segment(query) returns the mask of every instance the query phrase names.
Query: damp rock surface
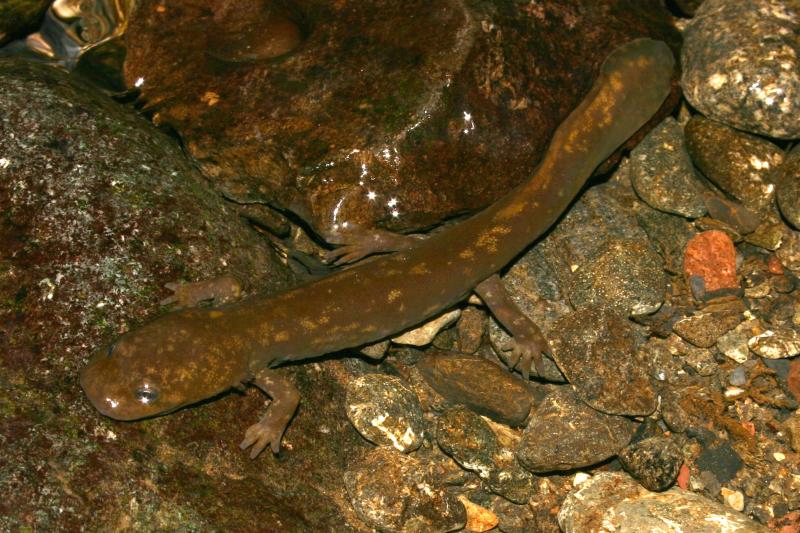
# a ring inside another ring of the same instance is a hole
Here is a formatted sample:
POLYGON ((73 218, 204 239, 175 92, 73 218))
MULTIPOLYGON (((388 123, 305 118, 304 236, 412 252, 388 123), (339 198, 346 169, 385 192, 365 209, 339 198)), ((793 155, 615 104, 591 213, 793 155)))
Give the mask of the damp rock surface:
POLYGON ((800 229, 800 149, 796 146, 788 155, 783 163, 775 171, 774 181, 776 186, 776 194, 778 205, 783 215, 795 229, 800 229))
POLYGON ((666 437, 651 437, 631 444, 620 452, 619 459, 624 469, 646 489, 657 492, 665 490, 672 486, 676 479, 683 462, 683 457, 677 446, 666 437))
POLYGON ((569 470, 596 464, 617 454, 629 441, 633 434, 634 424, 626 418, 601 413, 592 409, 578 399, 569 388, 561 387, 551 392, 541 403, 525 430, 515 453, 524 467, 533 472, 550 472, 560 470, 569 470))
POLYGON ((693 106, 708 116, 746 131, 777 138, 797 138, 800 134, 800 43, 796 35, 800 24, 800 9, 796 2, 776 0, 705 0, 685 30, 681 61, 683 70, 682 83, 685 96, 693 106))
POLYGON ((389 447, 379 447, 348 468, 344 476, 347 493, 357 513, 367 524, 382 531, 409 533, 423 533, 431 531, 449 532, 462 529, 466 522, 466 512, 463 504, 445 491, 444 487, 435 482, 423 464, 411 457, 389 447))
POLYGON ((127 31, 126 81, 131 88, 137 84, 156 121, 178 130, 190 152, 223 193, 242 202, 275 202, 297 214, 324 235, 346 222, 401 230, 428 226, 452 215, 481 208, 529 176, 548 143, 551 134, 589 88, 602 60, 614 46, 645 35, 676 44, 680 41, 667 12, 657 0, 632 3, 620 0, 563 0, 535 5, 420 1, 388 2, 298 0, 282 11, 279 6, 254 9, 241 0, 161 3, 157 0, 145 0, 138 6, 127 31), (285 20, 299 31, 300 43, 279 58, 248 57, 274 31, 287 32, 284 24, 275 30, 275 20, 285 20), (251 15, 243 22, 240 11, 251 15))
POLYGON ((640 486, 624 473, 605 472, 596 475, 575 489, 567 498, 558 515, 559 525, 565 533, 580 533, 586 531, 662 531, 672 533, 687 531, 702 533, 717 533, 721 531, 744 531, 756 533, 765 533, 769 530, 743 515, 703 496, 677 488, 672 488, 664 492, 651 492, 640 486))

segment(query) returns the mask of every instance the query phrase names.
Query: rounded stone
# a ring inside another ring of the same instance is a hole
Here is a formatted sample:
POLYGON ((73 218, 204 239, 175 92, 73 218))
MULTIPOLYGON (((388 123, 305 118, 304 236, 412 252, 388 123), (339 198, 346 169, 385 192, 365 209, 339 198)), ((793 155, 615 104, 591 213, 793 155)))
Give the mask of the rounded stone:
POLYGON ((402 452, 409 452, 417 449, 422 443, 424 436, 424 426, 423 413, 419 399, 414 393, 400 378, 381 374, 368 374, 351 381, 347 388, 346 399, 346 409, 348 418, 359 433, 368 440, 378 445, 389 445, 402 452))
POLYGON ((682 84, 686 97, 692 105, 706 115, 740 129, 777 138, 789 139, 800 136, 800 40, 798 34, 800 19, 797 3, 774 0, 705 0, 685 29, 681 60, 683 69, 682 84))
POLYGON ((662 437, 651 437, 630 445, 620 452, 619 459, 624 469, 640 482, 642 486, 652 491, 662 491, 667 489, 675 482, 683 462, 683 457, 676 445, 666 438, 662 437))

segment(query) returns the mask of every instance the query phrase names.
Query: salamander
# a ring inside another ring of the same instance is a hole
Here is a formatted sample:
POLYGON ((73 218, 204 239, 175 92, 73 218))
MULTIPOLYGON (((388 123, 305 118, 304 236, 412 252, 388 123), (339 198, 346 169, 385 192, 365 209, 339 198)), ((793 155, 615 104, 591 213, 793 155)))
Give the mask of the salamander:
POLYGON ((97 351, 80 374, 81 385, 92 404, 104 415, 119 420, 133 420, 165 414, 246 384, 253 384, 273 399, 264 417, 247 430, 241 446, 255 457, 268 446, 277 454, 284 431, 299 404, 299 392, 274 367, 288 361, 305 359, 374 342, 416 325, 467 298, 474 289, 513 336, 515 362, 521 360, 524 374, 548 347, 534 324, 511 310, 496 273, 548 229, 572 201, 596 168, 656 113, 670 91, 675 58, 663 42, 639 38, 615 49, 605 60, 591 90, 555 132, 546 153, 531 177, 481 212, 410 245, 277 294, 256 295, 220 307, 183 309, 164 314, 97 351))

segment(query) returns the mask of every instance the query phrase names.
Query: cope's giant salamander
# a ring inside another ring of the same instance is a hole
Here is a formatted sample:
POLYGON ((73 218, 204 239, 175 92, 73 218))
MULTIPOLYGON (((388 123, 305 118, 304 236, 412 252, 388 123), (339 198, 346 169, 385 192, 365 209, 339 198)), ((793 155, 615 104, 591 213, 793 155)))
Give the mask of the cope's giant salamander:
MULTIPOLYGON (((556 130, 545 156, 531 178, 484 210, 403 250, 377 258, 277 294, 259 295, 215 308, 193 308, 171 312, 129 333, 95 353, 81 375, 81 383, 92 404, 103 414, 118 420, 133 420, 167 413, 246 383, 253 383, 273 399, 264 417, 248 429, 241 448, 251 448, 253 458, 268 445, 277 453, 285 429, 299 403, 299 394, 291 383, 271 368, 283 362, 304 359, 373 342, 415 325, 466 298, 474 288, 485 300, 492 297, 492 276, 549 228, 575 197, 595 168, 657 112, 670 90, 674 56, 663 42, 640 38, 617 48, 605 59, 598 77, 583 101, 556 130)), ((546 344, 533 327, 516 334, 513 320, 498 314, 498 318, 511 332, 529 369, 531 356, 540 358, 546 344)))

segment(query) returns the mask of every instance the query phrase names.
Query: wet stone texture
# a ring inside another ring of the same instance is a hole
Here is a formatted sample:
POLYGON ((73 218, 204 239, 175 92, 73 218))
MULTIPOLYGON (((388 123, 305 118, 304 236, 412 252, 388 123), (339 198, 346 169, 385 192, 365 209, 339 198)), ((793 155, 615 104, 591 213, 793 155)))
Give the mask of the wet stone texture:
POLYGON ((253 462, 237 448, 246 428, 263 414, 264 395, 251 388, 244 395, 228 394, 212 402, 147 421, 125 424, 102 417, 87 401, 76 378, 93 350, 159 312, 158 301, 168 295, 164 282, 235 274, 252 290, 273 291, 294 282, 261 239, 207 185, 174 142, 140 118, 59 71, 40 65, 1 61, 0 66, 0 347, 0 465, 0 530, 26 530, 193 529, 197 530, 271 527, 282 530, 351 530, 365 527, 342 496, 344 457, 368 446, 346 421, 343 401, 346 372, 339 361, 286 369, 304 399, 284 438, 282 455, 263 454, 253 462))
POLYGON ((549 394, 537 408, 524 432, 516 452, 518 458, 525 468, 533 472, 548 472, 578 468, 593 465, 616 455, 631 439, 634 429, 634 423, 623 417, 604 414, 592 409, 582 402, 577 397, 569 388, 558 387, 549 394))
POLYGON ((741 202, 746 207, 758 213, 768 212, 774 203, 775 188, 771 180, 772 169, 776 168, 784 159, 783 152, 774 144, 764 139, 738 131, 723 124, 697 115, 690 120, 685 129, 688 150, 694 163, 712 182, 741 202))
POLYGON ((674 118, 668 116, 663 122, 646 136, 631 152, 631 181, 638 195, 651 207, 665 212, 678 214, 688 218, 697 218, 707 213, 702 194, 704 188, 698 179, 685 145, 683 130, 674 118))
POLYGON ((773 180, 776 186, 776 194, 778 205, 782 214, 795 229, 800 229, 800 147, 795 147, 788 155, 784 163, 777 168, 774 175, 773 180))
POLYGON ((527 418, 533 403, 533 395, 523 380, 497 364, 478 356, 430 351, 417 365, 425 379, 437 392, 453 403, 463 404, 478 413, 486 416, 498 422, 513 426, 520 426, 527 418))
POLYGON ((793 1, 769 0, 706 0, 698 10, 684 32, 685 41, 681 59, 683 70, 682 83, 685 96, 692 105, 704 114, 743 130, 778 138, 800 138, 800 58, 800 44, 797 33, 800 22, 800 7, 793 1))
POLYGON ((629 415, 649 415, 656 407, 656 396, 650 380, 647 365, 641 358, 636 357, 636 334, 633 324, 624 317, 607 308, 585 307, 567 315, 558 321, 554 330, 556 334, 551 341, 555 358, 560 368, 580 399, 593 408, 608 414, 629 415))
POLYGON ((665 437, 651 437, 632 444, 623 449, 619 455, 619 460, 625 470, 645 488, 652 491, 663 491, 672 486, 676 479, 683 461, 683 455, 675 444, 665 437))
POLYGON ((49 0, 8 0, 0 3, 0 46, 13 39, 24 37, 26 34, 35 30, 50 3, 49 0))
POLYGON ((361 435, 374 444, 393 447, 402 452, 408 452, 419 448, 425 436, 423 414, 419 400, 412 390, 399 378, 381 374, 367 374, 348 383, 346 401, 348 418, 361 435))
POLYGON ((733 511, 714 501, 697 494, 676 488, 660 493, 651 492, 639 485, 623 473, 607 473, 599 473, 581 485, 569 495, 559 513, 558 519, 563 533, 579 533, 587 531, 658 531, 668 533, 679 533, 687 531, 702 533, 718 533, 722 531, 737 531, 757 533, 770 531, 740 513, 733 511))
POLYGON ((356 463, 350 466, 344 477, 348 495, 360 517, 369 525, 381 531, 412 533, 424 533, 432 531, 448 532, 462 529, 466 521, 466 513, 463 505, 453 496, 448 494, 443 487, 435 482, 422 463, 389 447, 381 447, 372 451, 356 463))
POLYGON ((347 222, 401 229, 425 227, 453 214, 484 207, 530 174, 557 124, 571 111, 593 80, 600 62, 614 46, 639 36, 651 36, 676 45, 680 38, 658 0, 566 0, 538 3, 391 2, 298 0, 275 16, 267 7, 255 12, 238 0, 211 2, 145 0, 141 2, 128 28, 125 73, 129 87, 138 86, 156 121, 178 130, 188 149, 225 194, 242 202, 273 202, 295 212, 324 234, 347 222), (268 34, 295 35, 285 22, 295 24, 302 40, 285 55, 273 58, 257 51, 268 34), (235 13, 243 9, 250 15, 248 28, 235 13))
POLYGON ((734 244, 727 234, 718 230, 712 230, 697 234, 687 243, 684 254, 683 267, 684 276, 698 299, 705 300, 724 293, 734 293, 740 290, 740 282, 737 276, 736 267, 736 253, 734 244))

